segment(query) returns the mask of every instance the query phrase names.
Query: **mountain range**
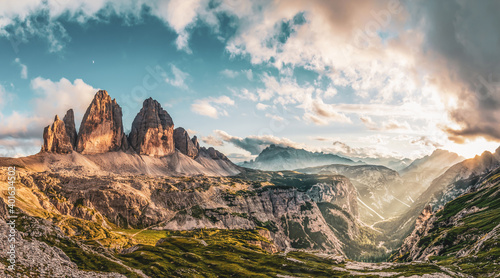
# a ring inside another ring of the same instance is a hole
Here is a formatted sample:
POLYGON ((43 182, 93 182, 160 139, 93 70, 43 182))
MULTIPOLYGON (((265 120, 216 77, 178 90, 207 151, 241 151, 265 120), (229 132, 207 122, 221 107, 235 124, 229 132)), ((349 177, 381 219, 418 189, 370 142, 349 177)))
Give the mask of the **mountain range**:
POLYGON ((269 171, 292 170, 300 168, 318 166, 330 164, 343 164, 350 165, 365 164, 362 162, 356 162, 348 158, 342 157, 337 155, 317 152, 312 152, 302 149, 298 149, 290 147, 283 147, 272 144, 263 150, 254 160, 241 163, 240 166, 248 168, 269 171))
MULTIPOLYGON (((263 150, 256 159, 238 166, 217 150, 200 146, 196 137, 191 138, 183 127, 174 127, 173 120, 157 101, 147 98, 134 120, 129 134, 124 134, 121 107, 105 90, 97 93, 87 109, 77 132, 73 113, 70 109, 61 120, 58 116, 43 131, 43 144, 39 154, 18 158, 0 158, 0 167, 16 167, 17 270, 7 270, 8 259, 2 252, 0 273, 7 277, 361 277, 489 277, 500 273, 498 203, 500 167, 500 150, 465 160, 456 154, 441 150, 414 161, 373 160, 369 162, 335 155, 272 145, 263 150)), ((8 173, 0 172, 0 229, 8 230, 8 173)), ((2 250, 9 248, 6 233, 1 233, 0 244, 2 250)))
POLYGON ((40 171, 50 169, 54 171, 80 171, 96 174, 114 173, 119 174, 176 175, 195 175, 199 174, 227 176, 236 174, 240 172, 239 167, 234 164, 223 154, 213 148, 200 147, 196 135, 191 139, 185 128, 179 127, 174 129, 174 124, 169 114, 161 106, 158 102, 150 98, 144 101, 142 108, 135 118, 129 136, 124 133, 121 108, 115 100, 111 98, 105 90, 99 90, 84 114, 78 133, 76 132, 73 109, 68 110, 62 121, 57 114, 53 123, 45 128, 43 132, 43 145, 40 153, 32 156, 15 159, 2 159, 3 165, 19 165, 40 171))

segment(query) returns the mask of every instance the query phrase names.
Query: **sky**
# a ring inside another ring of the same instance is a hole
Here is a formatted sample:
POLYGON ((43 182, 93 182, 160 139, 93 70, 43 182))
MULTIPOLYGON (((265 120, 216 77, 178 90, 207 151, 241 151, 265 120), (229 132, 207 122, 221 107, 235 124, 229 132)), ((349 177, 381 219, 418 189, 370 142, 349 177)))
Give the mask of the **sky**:
POLYGON ((500 18, 500 1, 439 1, 356 1, 284 0, 280 1, 204 0, 102 0, 88 1, 66 0, 0 0, 0 156, 23 156, 39 153, 44 127, 51 124, 56 114, 62 117, 68 109, 74 108, 77 128, 97 89, 106 89, 122 108, 126 133, 145 99, 151 97, 159 101, 172 117, 176 127, 181 126, 200 139, 201 145, 215 147, 237 162, 255 158, 269 143, 355 157, 419 158, 438 148, 453 151, 468 158, 498 148, 500 140, 500 18))

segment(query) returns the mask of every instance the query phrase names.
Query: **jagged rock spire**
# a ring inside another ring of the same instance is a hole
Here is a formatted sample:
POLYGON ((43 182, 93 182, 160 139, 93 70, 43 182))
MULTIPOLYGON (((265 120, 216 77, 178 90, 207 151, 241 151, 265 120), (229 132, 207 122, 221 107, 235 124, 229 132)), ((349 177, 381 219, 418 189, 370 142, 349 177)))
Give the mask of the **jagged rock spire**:
POLYGON ((116 100, 111 98, 105 90, 99 90, 88 108, 83 118, 78 134, 76 147, 76 151, 86 154, 102 153, 112 151, 124 150, 128 149, 128 144, 123 130, 122 119, 122 112, 121 107, 117 104, 116 100))
MULTIPOLYGON (((71 122, 72 110, 69 110, 64 118, 64 121, 60 120, 59 116, 56 114, 53 124, 45 127, 43 134, 44 144, 43 142, 42 150, 43 152, 66 153, 71 153, 74 148, 74 141, 71 137, 71 122)), ((74 117, 72 125, 74 130, 74 117)), ((76 137, 76 131, 75 134, 76 137)))
POLYGON ((131 131, 129 135, 129 140, 132 147, 140 154, 155 156, 165 156, 175 152, 174 137, 174 124, 169 114, 161 106, 157 101, 149 98, 144 101, 142 108, 135 118, 133 122, 131 131))
POLYGON ((183 128, 179 127, 174 130, 174 140, 176 149, 177 149, 182 153, 192 158, 195 158, 198 154, 199 150, 199 146, 196 135, 192 138, 194 139, 190 139, 188 132, 183 128))

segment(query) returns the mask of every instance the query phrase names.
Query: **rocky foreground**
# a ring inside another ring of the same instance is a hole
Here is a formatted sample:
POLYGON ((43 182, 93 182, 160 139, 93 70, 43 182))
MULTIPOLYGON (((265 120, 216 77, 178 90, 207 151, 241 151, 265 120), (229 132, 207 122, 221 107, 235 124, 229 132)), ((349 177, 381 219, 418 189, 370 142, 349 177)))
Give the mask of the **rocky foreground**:
MULTIPOLYGON (((251 172, 235 177, 161 177, 112 175, 102 176, 69 175, 46 172, 40 172, 19 168, 17 173, 19 182, 17 186, 17 266, 15 271, 9 271, 5 253, 1 252, 0 271, 6 277, 194 277, 312 277, 396 277, 400 276, 421 277, 454 277, 456 273, 438 266, 426 263, 394 263, 368 264, 346 260, 346 256, 365 250, 379 250, 376 232, 368 230, 356 222, 356 200, 350 197, 355 189, 346 178, 339 176, 314 176, 288 172, 269 173, 251 172)), ((5 204, 1 199, 2 218, 0 222, 2 251, 6 244, 5 204)), ((0 188, 4 193, 7 187, 5 172, 2 172, 0 188)))

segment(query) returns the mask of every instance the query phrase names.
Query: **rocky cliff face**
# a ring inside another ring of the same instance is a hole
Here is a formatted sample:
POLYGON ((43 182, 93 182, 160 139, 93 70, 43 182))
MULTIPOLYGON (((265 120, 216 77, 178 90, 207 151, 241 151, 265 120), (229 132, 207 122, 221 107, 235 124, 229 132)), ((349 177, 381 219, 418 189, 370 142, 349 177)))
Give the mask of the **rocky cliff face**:
POLYGON ((402 214, 393 229, 395 233, 399 233, 404 237, 413 229, 413 225, 417 217, 426 205, 430 204, 434 210, 440 209, 447 203, 455 199, 469 190, 475 185, 480 177, 486 174, 500 166, 500 148, 498 148, 495 153, 485 152, 480 156, 465 160, 452 166, 440 176, 433 180, 431 184, 419 197, 404 214, 402 214))
POLYGON ((429 229, 433 228, 433 224, 436 219, 432 217, 433 215, 431 205, 427 205, 417 219, 415 225, 415 227, 411 234, 405 239, 402 245, 398 251, 398 256, 405 256, 413 258, 429 258, 427 257, 434 253, 428 251, 425 255, 421 253, 421 248, 419 248, 418 243, 421 239, 429 234, 429 229))
MULTIPOLYGON (((69 110, 63 121, 56 115, 53 124, 49 126, 45 127, 43 134, 44 143, 42 147, 42 152, 66 153, 70 153, 73 151, 74 145, 72 137, 71 122, 70 123, 71 118, 67 115, 71 112, 69 110), (65 127, 68 126, 68 129, 65 127)), ((74 127, 74 121, 73 123, 73 129, 74 127)))
POLYGON ((223 154, 217 150, 212 147, 209 147, 208 149, 204 147, 201 147, 199 153, 203 153, 206 156, 210 157, 211 159, 218 160, 227 160, 228 162, 228 158, 223 154))
POLYGON ((405 240, 402 246, 392 258, 396 261, 412 261, 445 260, 459 266, 464 263, 468 265, 479 262, 483 263, 485 272, 491 269, 492 265, 498 266, 500 258, 494 255, 497 251, 500 238, 500 220, 498 216, 500 211, 500 200, 498 196, 500 192, 500 181, 498 177, 500 173, 500 167, 476 178, 474 184, 466 190, 464 194, 444 205, 444 207, 434 212, 428 205, 416 221, 415 228, 405 240))
POLYGON ((194 139, 190 139, 189 135, 185 129, 181 127, 174 129, 174 137, 175 147, 182 153, 192 158, 196 158, 198 156, 199 148, 199 144, 195 135, 193 138, 194 139))
POLYGON ((401 178, 397 172, 384 166, 366 165, 357 165, 353 166, 335 164, 301 169, 296 170, 303 173, 314 174, 343 175, 349 179, 357 190, 360 202, 360 219, 365 223, 370 225, 379 221, 396 216, 406 209, 411 202, 407 197, 407 192, 412 190, 405 187, 401 178))
MULTIPOLYGON (((52 208, 62 214, 93 221, 100 221, 104 218, 121 227, 142 228, 157 224, 163 229, 174 230, 190 230, 198 228, 237 229, 251 229, 263 227, 270 231, 269 236, 280 249, 295 248, 322 250, 339 254, 352 245, 339 240, 340 236, 352 241, 356 240, 358 232, 355 218, 357 207, 354 188, 346 178, 340 176, 330 177, 312 178, 305 187, 283 187, 267 182, 261 182, 260 178, 266 179, 266 174, 254 173, 259 179, 251 181, 242 176, 238 178, 218 177, 166 177, 158 178, 143 176, 77 176, 69 174, 28 173, 22 180, 26 186, 40 192, 40 200, 44 200, 42 205, 46 208, 52 208), (58 196, 52 196, 50 192, 58 192, 58 196)), ((296 179, 294 172, 281 175, 276 174, 273 181, 291 185, 296 179)))
POLYGON ((154 156, 164 156, 172 154, 175 150, 174 137, 174 124, 169 114, 161 106, 156 100, 149 98, 144 101, 142 108, 133 121, 131 132, 129 135, 129 139, 132 147, 140 154, 154 156))
POLYGON ((100 89, 95 96, 92 102, 88 108, 83 118, 78 134, 76 150, 84 154, 94 154, 128 149, 128 143, 123 130, 122 119, 122 113, 121 108, 113 98, 113 101, 106 91, 100 89))
POLYGON ((74 113, 73 109, 69 109, 63 119, 64 125, 65 123, 66 133, 68 134, 70 141, 71 145, 75 148, 77 141, 77 133, 75 125, 74 113))

